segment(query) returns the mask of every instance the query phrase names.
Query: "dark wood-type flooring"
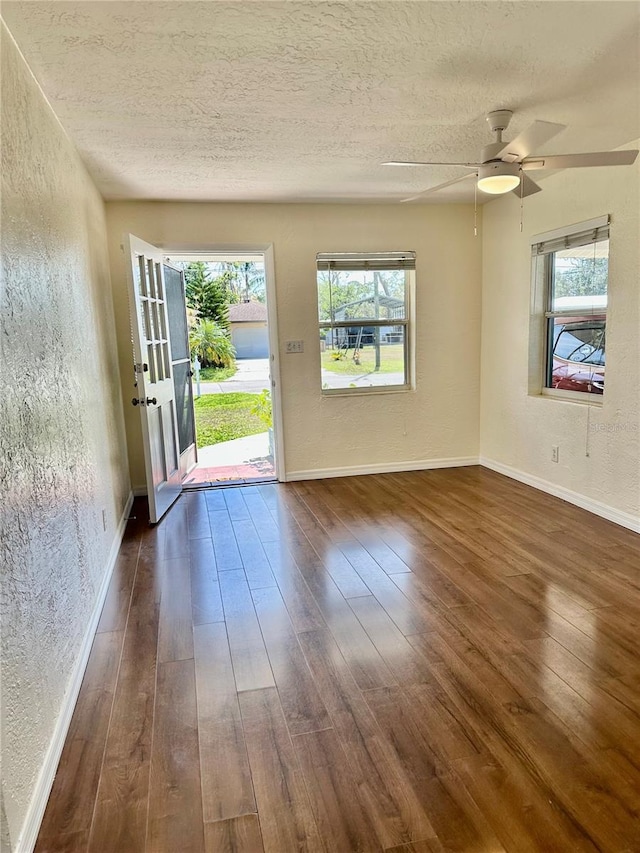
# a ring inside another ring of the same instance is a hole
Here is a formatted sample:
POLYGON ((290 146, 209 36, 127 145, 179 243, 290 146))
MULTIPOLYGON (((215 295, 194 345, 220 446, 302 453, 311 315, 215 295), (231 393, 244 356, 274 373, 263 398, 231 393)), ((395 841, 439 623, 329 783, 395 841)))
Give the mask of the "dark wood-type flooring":
POLYGON ((480 467, 185 493, 157 528, 131 521, 124 540, 38 841, 37 853, 231 853, 272 853, 378 851, 396 853, 640 852, 640 536, 563 502, 480 467))

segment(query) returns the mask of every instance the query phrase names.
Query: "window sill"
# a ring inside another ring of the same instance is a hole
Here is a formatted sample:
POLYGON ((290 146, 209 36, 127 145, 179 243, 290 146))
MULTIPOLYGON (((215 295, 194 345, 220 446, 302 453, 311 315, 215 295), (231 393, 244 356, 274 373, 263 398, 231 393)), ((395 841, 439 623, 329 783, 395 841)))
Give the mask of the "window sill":
POLYGON ((321 395, 324 397, 340 397, 363 396, 375 396, 389 394, 405 393, 415 391, 415 388, 410 385, 404 385, 402 386, 385 386, 365 388, 345 388, 321 389, 321 395))
POLYGON ((544 388, 539 393, 530 395, 534 397, 557 400, 561 402, 570 403, 581 405, 601 407, 603 406, 604 399, 603 395, 580 392, 562 390, 549 388, 544 388))

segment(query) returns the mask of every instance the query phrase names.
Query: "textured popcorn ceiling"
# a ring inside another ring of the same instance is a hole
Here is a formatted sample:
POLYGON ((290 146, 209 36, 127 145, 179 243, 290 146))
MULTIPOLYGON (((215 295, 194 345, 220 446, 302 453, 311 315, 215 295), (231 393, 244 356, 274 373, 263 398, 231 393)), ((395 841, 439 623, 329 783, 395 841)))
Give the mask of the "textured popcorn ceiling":
MULTIPOLYGON (((305 201, 396 200, 462 174, 454 167, 395 169, 379 165, 385 159, 476 160, 481 147, 492 140, 485 121, 485 112, 504 106, 516 110, 507 139, 537 118, 570 125, 539 154, 608 149, 626 144, 640 135, 638 111, 638 4, 634 2, 324 2, 3 2, 3 15, 66 130, 74 140, 105 197, 143 199, 305 201)), ((473 181, 440 193, 430 201, 473 200, 473 181)))

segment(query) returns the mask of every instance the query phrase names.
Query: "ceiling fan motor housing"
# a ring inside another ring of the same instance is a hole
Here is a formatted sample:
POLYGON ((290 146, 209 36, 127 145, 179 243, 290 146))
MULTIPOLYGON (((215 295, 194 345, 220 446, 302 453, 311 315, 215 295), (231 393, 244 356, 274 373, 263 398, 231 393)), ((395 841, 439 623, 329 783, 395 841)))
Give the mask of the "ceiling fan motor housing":
POLYGON ((482 148, 481 161, 484 164, 492 161, 501 162, 498 154, 504 150, 506 144, 501 140, 496 142, 488 144, 482 148))

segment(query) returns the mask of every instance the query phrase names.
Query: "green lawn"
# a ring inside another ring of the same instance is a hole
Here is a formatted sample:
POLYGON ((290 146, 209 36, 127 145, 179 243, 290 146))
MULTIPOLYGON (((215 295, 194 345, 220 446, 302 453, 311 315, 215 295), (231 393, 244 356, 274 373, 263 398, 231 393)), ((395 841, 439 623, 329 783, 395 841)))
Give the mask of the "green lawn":
POLYGON ((237 367, 235 364, 231 367, 209 367, 201 368, 200 373, 200 377, 201 381, 208 381, 219 382, 231 378, 237 371, 237 367))
POLYGON ((206 394, 194 401, 197 439, 197 447, 203 447, 259 433, 266 432, 266 425, 255 415, 251 414, 251 409, 258 401, 260 394, 237 393, 206 394))
MULTIPOLYGON (((360 349, 359 365, 353 361, 353 349, 349 350, 346 357, 336 360, 332 357, 338 350, 327 350, 321 354, 322 367, 326 370, 337 374, 360 375, 375 371, 375 350, 374 346, 368 345, 360 349)), ((381 361, 379 373, 389 373, 404 372, 404 349, 402 344, 381 345, 381 361)))

